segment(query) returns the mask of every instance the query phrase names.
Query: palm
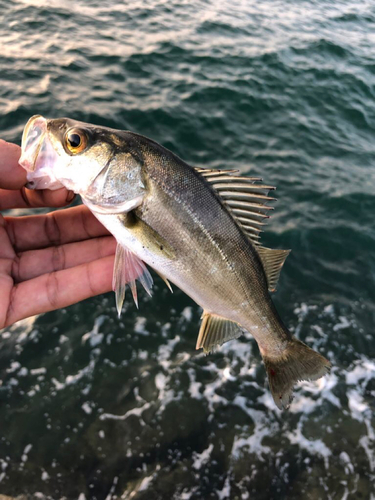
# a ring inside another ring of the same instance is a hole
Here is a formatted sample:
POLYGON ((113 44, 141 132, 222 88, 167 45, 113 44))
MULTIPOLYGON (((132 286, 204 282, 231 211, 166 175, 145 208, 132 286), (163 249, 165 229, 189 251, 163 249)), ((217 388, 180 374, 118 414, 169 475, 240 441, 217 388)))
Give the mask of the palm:
POLYGON ((110 289, 115 243, 112 237, 103 235, 105 230, 85 207, 81 206, 44 215, 10 218, 0 217, 0 329, 20 319, 39 313, 67 306, 91 296, 106 292, 110 289))
MULTIPOLYGON (((23 217, 5 217, 0 214, 0 329, 28 316, 67 306, 84 299, 110 290, 115 247, 115 241, 84 205, 41 215, 35 215, 23 217)), ((60 206, 66 204, 67 190, 35 192, 20 188, 25 182, 23 170, 16 163, 10 175, 6 168, 13 162, 8 159, 5 166, 0 159, 0 186, 8 189, 0 189, 0 209, 21 208, 40 206, 60 206)), ((0 143, 0 152, 2 147, 4 143, 0 143)), ((19 154, 18 148, 14 153, 19 154)))

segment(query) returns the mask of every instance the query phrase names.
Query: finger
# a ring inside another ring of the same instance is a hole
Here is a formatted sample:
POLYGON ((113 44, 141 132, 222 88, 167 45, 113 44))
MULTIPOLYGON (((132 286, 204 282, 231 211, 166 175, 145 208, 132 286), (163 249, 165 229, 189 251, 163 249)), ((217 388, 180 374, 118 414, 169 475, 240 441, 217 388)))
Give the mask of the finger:
POLYGON ((7 232, 6 223, 5 219, 0 215, 0 259, 12 259, 12 261, 15 257, 15 252, 12 245, 7 232))
POLYGON ((36 278, 26 281, 14 286, 12 293, 4 326, 8 326, 21 319, 53 310, 66 307, 93 296, 110 291, 112 287, 112 276, 114 260, 114 256, 110 256, 89 263, 83 264, 73 268, 45 274, 36 278))
POLYGON ((70 268, 115 254, 116 246, 116 240, 110 236, 105 236, 84 241, 46 248, 41 250, 26 251, 18 255, 18 259, 15 259, 12 270, 12 276, 15 282, 20 282, 34 278, 44 274, 70 268))
POLYGON ((19 189, 27 182, 26 177, 26 171, 18 163, 21 153, 21 148, 17 145, 0 139, 0 187, 7 189, 19 189))
POLYGON ((67 205, 74 199, 75 195, 72 191, 69 191, 64 188, 52 191, 47 189, 43 190, 30 190, 24 187, 19 190, 14 190, 0 189, 0 210, 19 208, 53 207, 58 207, 67 205))
POLYGON ((110 234, 104 227, 86 207, 80 206, 53 212, 48 214, 22 217, 7 217, 5 218, 9 236, 14 247, 17 252, 28 250, 48 247, 52 245, 60 245, 110 234))
POLYGON ((21 153, 21 148, 17 145, 0 139, 0 185, 1 191, 0 209, 39 207, 54 207, 63 206, 72 201, 74 197, 73 193, 63 188, 54 191, 48 190, 30 190, 23 187, 27 183, 26 170, 18 164, 21 153), (12 191, 5 196, 3 189, 12 191), (3 195, 6 199, 6 206, 4 206, 3 195))

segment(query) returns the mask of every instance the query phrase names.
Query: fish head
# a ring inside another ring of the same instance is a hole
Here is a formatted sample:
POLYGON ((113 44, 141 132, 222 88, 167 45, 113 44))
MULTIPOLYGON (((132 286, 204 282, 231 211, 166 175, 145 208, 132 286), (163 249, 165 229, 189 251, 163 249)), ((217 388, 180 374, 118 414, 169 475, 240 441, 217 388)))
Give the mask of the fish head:
POLYGON ((29 120, 24 129, 22 140, 22 154, 19 162, 27 171, 27 187, 33 189, 57 189, 64 187, 80 195, 93 211, 109 213, 119 213, 128 211, 139 205, 144 195, 145 188, 142 178, 142 160, 132 148, 122 132, 81 122, 67 118, 49 119, 36 115, 29 120))

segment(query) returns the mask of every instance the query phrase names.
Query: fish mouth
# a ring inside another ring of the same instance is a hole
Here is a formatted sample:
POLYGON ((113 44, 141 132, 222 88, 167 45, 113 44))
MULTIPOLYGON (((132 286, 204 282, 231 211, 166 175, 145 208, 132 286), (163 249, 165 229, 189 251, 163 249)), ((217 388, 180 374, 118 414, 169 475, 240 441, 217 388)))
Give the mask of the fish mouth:
POLYGON ((57 180, 53 172, 59 157, 49 138, 48 127, 48 120, 40 115, 34 115, 27 123, 24 129, 22 140, 22 151, 19 163, 27 172, 27 182, 26 187, 30 189, 49 189, 54 190, 64 187, 62 183, 57 180))

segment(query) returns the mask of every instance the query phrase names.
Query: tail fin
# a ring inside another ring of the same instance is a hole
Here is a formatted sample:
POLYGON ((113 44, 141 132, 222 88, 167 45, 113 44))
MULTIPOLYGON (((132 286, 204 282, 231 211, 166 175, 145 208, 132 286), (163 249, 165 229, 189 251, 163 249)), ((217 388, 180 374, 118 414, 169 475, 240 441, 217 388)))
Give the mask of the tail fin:
POLYGON ((329 373, 331 365, 328 360, 296 338, 292 338, 284 352, 280 357, 269 357, 263 353, 263 358, 267 372, 270 388, 276 405, 281 409, 287 409, 293 398, 292 391, 294 386, 298 381, 307 380, 316 380, 329 373))

